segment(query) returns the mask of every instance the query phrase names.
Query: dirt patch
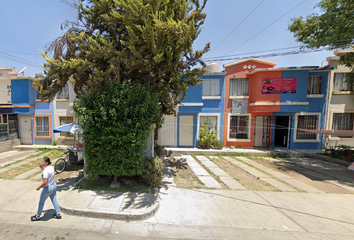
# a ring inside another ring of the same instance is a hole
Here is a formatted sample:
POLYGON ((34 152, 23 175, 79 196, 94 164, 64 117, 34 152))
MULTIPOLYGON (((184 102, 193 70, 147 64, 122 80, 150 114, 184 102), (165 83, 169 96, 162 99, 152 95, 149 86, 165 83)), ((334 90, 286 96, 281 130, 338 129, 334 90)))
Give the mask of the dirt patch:
POLYGON ((210 160, 220 167, 223 170, 243 185, 249 190, 260 191, 279 191, 278 189, 258 179, 252 175, 240 168, 221 157, 217 157, 219 158, 211 158, 210 160))
POLYGON ((271 162, 264 159, 258 158, 251 159, 263 165, 273 169, 281 172, 291 177, 304 183, 314 187, 327 193, 340 194, 349 194, 354 193, 348 190, 332 184, 327 182, 323 180, 310 175, 304 170, 289 163, 283 162, 271 162))
POLYGON ((173 174, 174 181, 177 187, 182 188, 205 188, 205 186, 198 178, 189 166, 185 159, 176 159, 172 156, 168 156, 167 160, 170 168, 173 174))

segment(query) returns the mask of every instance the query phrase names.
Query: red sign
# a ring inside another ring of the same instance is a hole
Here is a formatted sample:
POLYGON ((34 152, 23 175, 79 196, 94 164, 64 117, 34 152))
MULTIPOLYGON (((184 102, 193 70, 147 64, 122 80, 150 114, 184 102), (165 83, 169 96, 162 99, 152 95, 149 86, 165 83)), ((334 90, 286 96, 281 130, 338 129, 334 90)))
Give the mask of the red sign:
POLYGON ((263 83, 262 94, 281 94, 292 93, 296 93, 297 87, 297 77, 289 77, 285 78, 263 78, 262 81, 263 83))

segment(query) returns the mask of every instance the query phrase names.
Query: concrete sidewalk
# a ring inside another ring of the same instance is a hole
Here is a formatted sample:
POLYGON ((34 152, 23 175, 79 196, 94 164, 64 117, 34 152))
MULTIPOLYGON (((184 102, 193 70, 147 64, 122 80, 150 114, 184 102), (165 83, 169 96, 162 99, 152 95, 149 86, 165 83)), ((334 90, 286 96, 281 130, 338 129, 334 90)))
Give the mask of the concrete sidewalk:
POLYGON ((58 199, 61 209, 61 211, 67 214, 76 215, 106 219, 125 220, 144 220, 154 215, 157 211, 159 206, 158 195, 158 189, 155 189, 155 194, 126 192, 127 193, 118 192, 100 191, 78 190, 71 189, 67 193, 58 195, 58 199))

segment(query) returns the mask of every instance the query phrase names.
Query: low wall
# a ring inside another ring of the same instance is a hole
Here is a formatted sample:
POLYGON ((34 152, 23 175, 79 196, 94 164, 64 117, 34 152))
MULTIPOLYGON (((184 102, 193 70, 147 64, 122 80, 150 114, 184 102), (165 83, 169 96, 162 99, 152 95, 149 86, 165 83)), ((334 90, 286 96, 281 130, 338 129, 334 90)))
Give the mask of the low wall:
POLYGON ((0 142, 0 152, 4 152, 12 150, 14 146, 20 145, 20 139, 15 139, 13 140, 9 140, 0 142))

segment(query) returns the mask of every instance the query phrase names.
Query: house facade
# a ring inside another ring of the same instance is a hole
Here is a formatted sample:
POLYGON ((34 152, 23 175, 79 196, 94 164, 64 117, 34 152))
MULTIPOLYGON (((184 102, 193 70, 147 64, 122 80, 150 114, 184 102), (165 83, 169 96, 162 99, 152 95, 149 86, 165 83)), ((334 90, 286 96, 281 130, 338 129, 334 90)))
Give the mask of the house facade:
MULTIPOLYGON (((330 74, 328 104, 328 110, 326 116, 327 119, 326 124, 326 130, 345 130, 354 131, 354 95, 353 78, 354 76, 351 69, 343 65, 339 65, 339 60, 340 56, 344 55, 350 52, 353 52, 353 50, 341 50, 334 52, 334 56, 327 58, 328 65, 333 69, 330 74)), ((350 146, 354 148, 354 138, 349 136, 326 136, 326 144, 328 147, 332 146, 337 146, 341 144, 350 146)))
POLYGON ((224 111, 225 87, 225 72, 218 72, 218 65, 214 63, 208 66, 208 73, 198 77, 203 80, 200 85, 188 89, 185 100, 183 100, 178 108, 177 117, 177 147, 197 147, 199 142, 199 130, 203 123, 207 122, 209 127, 217 133, 218 139, 223 140, 223 134, 224 111))

